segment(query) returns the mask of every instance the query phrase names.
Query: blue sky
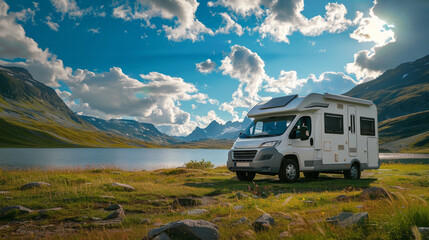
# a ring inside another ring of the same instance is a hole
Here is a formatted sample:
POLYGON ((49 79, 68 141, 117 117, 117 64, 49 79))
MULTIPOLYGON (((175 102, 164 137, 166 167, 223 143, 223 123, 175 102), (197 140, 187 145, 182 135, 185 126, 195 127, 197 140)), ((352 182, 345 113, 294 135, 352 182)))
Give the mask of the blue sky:
POLYGON ((248 109, 256 103, 273 97, 295 93, 305 95, 311 92, 342 94, 357 84, 374 79, 386 70, 406 61, 410 61, 428 54, 428 34, 425 26, 428 3, 424 1, 364 1, 274 0, 248 1, 228 0, 208 1, 182 0, 90 1, 68 0, 20 1, 0 0, 0 64, 25 67, 38 80, 54 88, 72 110, 78 113, 103 118, 128 118, 155 124, 160 130, 173 135, 188 135, 196 126, 204 127, 213 120, 221 122, 242 120, 248 109), (401 17, 395 14, 401 9, 401 17))

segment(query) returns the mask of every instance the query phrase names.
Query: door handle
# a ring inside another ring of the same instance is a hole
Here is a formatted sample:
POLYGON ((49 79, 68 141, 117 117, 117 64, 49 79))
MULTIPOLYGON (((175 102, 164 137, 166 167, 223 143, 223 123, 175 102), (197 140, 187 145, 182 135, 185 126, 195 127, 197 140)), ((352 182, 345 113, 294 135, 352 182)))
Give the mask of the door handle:
POLYGON ((310 146, 313 146, 313 138, 310 138, 310 146))

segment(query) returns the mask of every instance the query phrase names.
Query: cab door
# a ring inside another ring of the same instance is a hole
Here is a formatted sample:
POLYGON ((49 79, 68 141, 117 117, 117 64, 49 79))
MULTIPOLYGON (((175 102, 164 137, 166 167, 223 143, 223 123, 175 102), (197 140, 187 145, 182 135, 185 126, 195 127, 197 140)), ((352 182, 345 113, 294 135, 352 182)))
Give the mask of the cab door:
POLYGON ((301 164, 305 165, 305 161, 310 161, 314 160, 314 154, 315 150, 314 145, 314 131, 312 131, 313 126, 312 125, 312 120, 310 116, 301 116, 294 126, 289 135, 289 142, 292 147, 294 152, 298 154, 301 164), (301 140, 301 134, 304 134, 304 130, 307 137, 306 139, 301 140))
POLYGON ((356 108, 353 106, 348 106, 347 110, 348 112, 348 152, 350 157, 354 157, 357 156, 357 143, 356 124, 356 108))

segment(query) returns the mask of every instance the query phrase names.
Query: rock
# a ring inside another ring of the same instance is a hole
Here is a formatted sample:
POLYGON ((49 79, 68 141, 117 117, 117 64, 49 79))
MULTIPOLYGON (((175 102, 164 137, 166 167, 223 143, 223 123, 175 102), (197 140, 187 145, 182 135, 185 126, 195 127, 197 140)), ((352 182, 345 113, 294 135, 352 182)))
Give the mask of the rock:
POLYGON ((336 197, 335 200, 339 202, 345 201, 349 201, 350 197, 349 197, 345 195, 340 195, 336 197))
POLYGON ((173 239, 169 237, 168 234, 164 233, 163 233, 159 235, 152 239, 155 240, 171 240, 173 239))
POLYGON ((104 209, 107 210, 116 210, 121 208, 123 207, 119 204, 112 204, 106 208, 104 209))
POLYGON ((91 217, 90 220, 95 221, 100 221, 103 219, 96 217, 91 217))
POLYGON ((174 201, 181 206, 194 206, 201 205, 201 200, 193 198, 178 198, 174 201))
POLYGON ((418 230, 422 236, 422 239, 429 239, 429 227, 418 227, 418 230))
POLYGON ((241 233, 242 239, 255 239, 255 232, 252 230, 250 229, 241 233))
POLYGON ((241 218, 234 223, 234 225, 244 224, 250 221, 248 218, 244 217, 241 218))
POLYGON ((329 222, 335 225, 340 225, 338 226, 345 227, 355 225, 355 224, 360 225, 368 218, 368 213, 366 212, 362 212, 354 214, 349 212, 343 212, 338 215, 330 218, 325 219, 329 222))
POLYGON ((217 217, 211 220, 212 223, 216 223, 222 221, 223 217, 217 217))
POLYGON ((236 192, 236 196, 238 199, 242 199, 250 197, 246 194, 238 192, 237 194, 236 192))
POLYGON ((283 232, 279 234, 279 238, 285 238, 292 237, 292 234, 290 232, 286 231, 283 232))
POLYGON ((274 219, 268 214, 263 214, 254 221, 252 225, 255 230, 258 231, 267 230, 272 227, 275 223, 274 219))
POLYGON ((240 205, 236 206, 234 206, 234 210, 236 210, 236 211, 244 209, 244 206, 240 205))
POLYGON ((207 240, 216 240, 220 238, 219 232, 216 225, 207 221, 201 220, 194 220, 186 219, 178 221, 171 222, 161 227, 150 231, 145 239, 154 239, 164 233, 171 239, 184 239, 207 240))
POLYGON ((363 205, 356 205, 356 208, 360 209, 364 207, 363 205))
POLYGON ((134 191, 135 189, 135 188, 127 184, 119 183, 112 183, 112 186, 117 187, 119 187, 125 190, 130 191, 134 191))
POLYGON ((371 188, 364 189, 359 196, 361 198, 359 199, 371 200, 384 198, 388 198, 389 197, 389 193, 383 188, 377 187, 369 187, 371 188))
POLYGON ((19 205, 13 205, 15 206, 10 206, 4 207, 1 209, 0 210, 0 216, 9 213, 11 211, 17 211, 21 213, 31 213, 34 211, 32 210, 27 208, 19 205))
POLYGON ((408 190, 408 188, 404 188, 399 186, 391 186, 391 188, 402 190, 408 190))
POLYGON ((115 197, 113 196, 107 195, 103 195, 99 197, 109 199, 115 199, 115 197))
POLYGON ((257 199, 259 199, 259 196, 255 195, 253 195, 252 198, 257 199))
POLYGON ((5 195, 11 193, 8 191, 0 191, 0 194, 4 194, 5 195))
POLYGON ((121 208, 118 209, 114 211, 105 218, 106 220, 117 219, 121 219, 125 218, 125 214, 123 209, 121 208))
POLYGON ((30 182, 32 183, 28 183, 20 187, 21 190, 36 188, 39 188, 45 186, 50 186, 51 184, 44 182, 30 182))
POLYGON ((152 221, 148 218, 144 219, 142 219, 141 222, 143 224, 147 224, 148 226, 151 222, 152 221))
POLYGON ((60 207, 56 207, 58 208, 53 208, 41 210, 38 211, 38 213, 42 214, 48 212, 59 211, 63 209, 60 207))
POLYGON ((205 209, 194 209, 190 210, 186 213, 189 215, 200 215, 208 213, 209 211, 205 209))
POLYGON ((311 204, 315 203, 315 201, 310 200, 306 200, 302 202, 304 203, 311 204))

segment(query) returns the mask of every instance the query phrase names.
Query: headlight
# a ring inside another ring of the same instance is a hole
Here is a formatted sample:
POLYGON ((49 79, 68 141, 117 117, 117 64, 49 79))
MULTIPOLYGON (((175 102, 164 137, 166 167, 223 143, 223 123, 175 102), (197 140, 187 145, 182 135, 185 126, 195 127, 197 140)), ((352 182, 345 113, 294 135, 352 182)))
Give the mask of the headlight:
POLYGON ((277 141, 270 141, 262 143, 259 147, 261 148, 266 147, 274 147, 278 146, 281 142, 280 140, 275 140, 277 141))

